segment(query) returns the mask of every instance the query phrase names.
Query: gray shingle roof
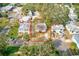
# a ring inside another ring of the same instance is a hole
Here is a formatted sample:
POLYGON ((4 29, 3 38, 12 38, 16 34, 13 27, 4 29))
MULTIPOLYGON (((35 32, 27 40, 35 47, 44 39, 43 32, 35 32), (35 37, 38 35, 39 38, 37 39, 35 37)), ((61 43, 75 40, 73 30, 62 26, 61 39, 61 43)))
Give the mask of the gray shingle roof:
POLYGON ((47 28, 46 24, 44 23, 39 23, 36 25, 36 29, 39 33, 39 31, 45 32, 47 28))

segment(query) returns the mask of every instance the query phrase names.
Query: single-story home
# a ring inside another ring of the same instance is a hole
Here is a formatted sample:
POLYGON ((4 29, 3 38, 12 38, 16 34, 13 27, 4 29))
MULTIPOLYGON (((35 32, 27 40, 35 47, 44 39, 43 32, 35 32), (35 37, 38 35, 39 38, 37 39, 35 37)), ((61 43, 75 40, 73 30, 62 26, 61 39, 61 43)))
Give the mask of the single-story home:
POLYGON ((30 31, 30 22, 28 22, 32 19, 31 18, 30 16, 25 16, 20 19, 19 20, 20 24, 19 22, 19 27, 18 32, 21 33, 19 32, 26 33, 26 31, 29 35, 30 31))
POLYGON ((29 35, 29 31, 30 25, 29 23, 20 23, 20 25, 18 31, 19 32, 25 33, 26 31, 29 35))
POLYGON ((66 25, 66 29, 68 30, 70 34, 75 34, 79 33, 79 27, 74 24, 71 23, 66 25))
POLYGON ((59 24, 61 25, 54 25, 51 27, 51 31, 57 33, 58 33, 58 34, 63 36, 64 34, 64 29, 65 29, 63 25, 59 24))

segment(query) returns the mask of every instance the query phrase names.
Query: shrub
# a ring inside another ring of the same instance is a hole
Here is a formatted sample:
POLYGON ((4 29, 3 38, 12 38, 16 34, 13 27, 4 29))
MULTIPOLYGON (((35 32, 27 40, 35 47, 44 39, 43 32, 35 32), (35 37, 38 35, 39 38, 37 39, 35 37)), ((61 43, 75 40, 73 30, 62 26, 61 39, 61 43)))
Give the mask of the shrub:
POLYGON ((19 49, 19 46, 7 46, 4 50, 3 55, 6 56, 7 56, 14 53, 15 51, 16 53, 19 49))

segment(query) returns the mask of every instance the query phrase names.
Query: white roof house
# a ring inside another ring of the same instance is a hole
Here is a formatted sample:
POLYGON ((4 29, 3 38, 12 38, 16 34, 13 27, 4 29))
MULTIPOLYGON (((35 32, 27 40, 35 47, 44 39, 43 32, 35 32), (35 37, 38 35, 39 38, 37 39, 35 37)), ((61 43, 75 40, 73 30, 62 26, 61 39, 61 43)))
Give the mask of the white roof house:
POLYGON ((22 17, 20 20, 19 18, 20 23, 19 27, 18 32, 23 32, 23 33, 27 32, 29 35, 29 30, 30 26, 29 21, 31 17, 29 16, 26 16, 22 17))
POLYGON ((68 31, 69 31, 72 36, 72 41, 76 43, 78 48, 79 48, 79 27, 74 24, 67 24, 66 27, 68 31))
POLYGON ((51 27, 51 31, 54 32, 58 33, 60 36, 62 34, 63 36, 64 32, 64 28, 65 29, 63 25, 54 25, 51 27))
POLYGON ((20 23, 20 25, 18 31, 19 32, 25 33, 26 31, 29 35, 29 30, 30 26, 29 23, 20 23))
POLYGON ((78 34, 79 32, 79 27, 74 24, 71 23, 66 25, 66 29, 71 33, 69 34, 78 34))
POLYGON ((38 23, 36 26, 35 31, 38 32, 46 32, 47 28, 46 24, 44 23, 38 23))

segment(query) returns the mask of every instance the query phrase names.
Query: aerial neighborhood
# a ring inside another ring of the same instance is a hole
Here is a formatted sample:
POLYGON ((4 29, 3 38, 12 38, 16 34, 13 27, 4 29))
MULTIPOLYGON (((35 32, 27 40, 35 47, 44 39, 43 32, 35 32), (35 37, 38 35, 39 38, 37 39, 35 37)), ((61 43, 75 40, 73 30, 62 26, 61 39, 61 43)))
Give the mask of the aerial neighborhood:
MULTIPOLYGON (((78 25, 79 23, 78 23, 77 19, 78 19, 78 15, 77 15, 77 12, 75 12, 76 11, 76 8, 73 6, 73 4, 53 4, 53 5, 51 5, 52 6, 52 8, 49 6, 50 4, 48 4, 48 7, 46 7, 47 5, 44 5, 45 6, 45 9, 44 8, 43 6, 41 6, 42 4, 40 4, 36 6, 35 4, 33 7, 31 7, 32 5, 30 6, 30 4, 28 5, 27 4, 22 4, 19 6, 19 4, 8 4, 9 5, 3 6, 3 7, 0 7, 0 13, 2 13, 3 14, 4 13, 4 14, 7 14, 7 16, 5 16, 3 15, 3 16, 0 16, 0 24, 2 22, 1 19, 5 19, 6 20, 5 18, 7 18, 9 22, 8 22, 8 25, 4 26, 4 28, 1 27, 0 25, 0 28, 2 28, 2 30, 0 29, 0 35, 2 35, 3 34, 4 35, 3 33, 5 33, 7 35, 8 38, 8 44, 13 46, 20 46, 20 45, 34 45, 34 44, 37 45, 37 44, 39 45, 45 42, 49 42, 49 41, 52 41, 52 44, 54 44, 54 46, 58 51, 67 51, 69 55, 72 55, 70 54, 71 52, 69 53, 70 50, 67 49, 72 48, 72 49, 79 49, 79 25, 78 25), (66 15, 63 15, 63 17, 62 17, 62 14, 64 14, 64 12, 66 10, 62 11, 62 9, 65 9, 66 8, 68 10, 67 16, 69 16, 65 19, 68 20, 68 21, 63 20, 66 17, 66 15), (58 9, 54 10, 55 12, 57 12, 57 13, 54 14, 54 13, 52 9, 59 8, 59 10, 61 9, 61 11, 58 12, 58 9), (34 6, 39 9, 34 10, 32 10, 34 8, 34 6), (59 18, 57 18, 58 19, 60 18, 60 21, 59 20, 56 20, 56 17, 59 17, 59 18), (42 11, 42 10, 45 10, 45 12, 42 11), (47 10, 47 9, 50 9, 50 10, 47 10), (54 16, 51 16, 53 14, 54 16), (57 23, 57 22, 60 22, 60 23, 57 23), (5 29, 7 29, 6 32, 5 29), (77 47, 74 47, 74 45, 77 47), (23 8, 22 6, 24 6, 23 8), (48 11, 47 13, 46 11, 48 11), (63 18, 62 20, 61 18, 63 18), (59 6, 59 7, 56 6, 59 6), (59 14, 56 14, 59 13, 59 14), (5 17, 5 18, 2 17, 5 17), (55 20, 52 20, 55 19, 55 20), (16 6, 16 5, 18 5, 16 6), (27 7, 27 6, 29 6, 27 7), (24 10, 23 9, 24 8, 24 10), (40 8, 42 8, 40 9, 40 8), (27 11, 27 10, 29 10, 27 11), (48 12, 50 12, 48 13, 48 12), (59 15, 57 16, 57 15, 59 15), (41 7, 40 6, 41 6, 41 7), (28 8, 29 7, 29 8, 28 8), (27 8, 28 8, 28 9, 27 8), (32 9, 31 8, 32 8, 32 9), (50 8, 51 8, 51 9, 50 8), (26 11, 25 10, 26 10, 26 11), (42 12, 41 12, 42 11, 42 12), (24 13, 23 13, 24 12, 24 13), (63 13, 62 13, 63 12, 63 13), (43 15, 44 14, 44 15, 43 15), (46 17, 47 16, 47 17, 46 17), (61 18, 60 18, 61 17, 61 18), (51 18, 51 19, 50 19, 51 18), (6 33, 7 33, 7 34, 6 33)), ((18 53, 18 54, 21 54, 21 52, 14 53, 16 54, 18 53)), ((42 55, 41 53, 37 55, 42 55)), ((1 36, 0 36, 1 37, 1 36)), ((1 40, 1 39, 0 39, 1 40)), ((29 55, 30 55, 30 54, 29 55)))

